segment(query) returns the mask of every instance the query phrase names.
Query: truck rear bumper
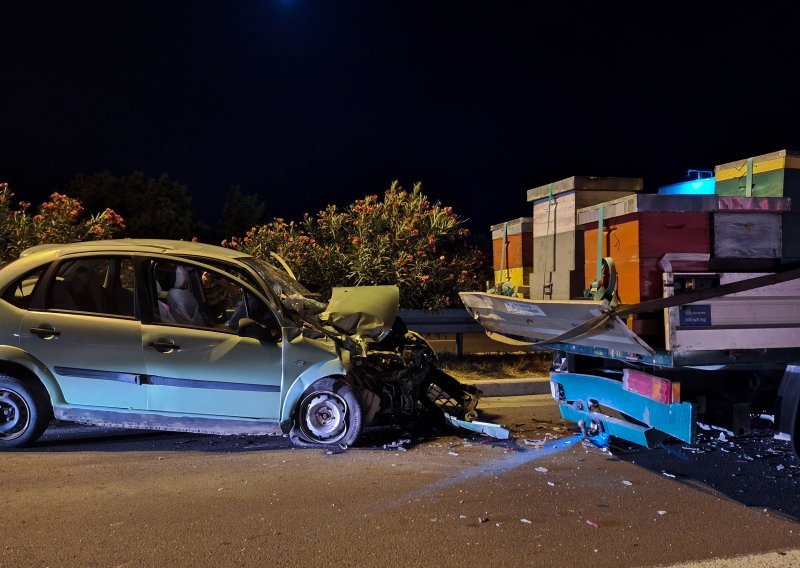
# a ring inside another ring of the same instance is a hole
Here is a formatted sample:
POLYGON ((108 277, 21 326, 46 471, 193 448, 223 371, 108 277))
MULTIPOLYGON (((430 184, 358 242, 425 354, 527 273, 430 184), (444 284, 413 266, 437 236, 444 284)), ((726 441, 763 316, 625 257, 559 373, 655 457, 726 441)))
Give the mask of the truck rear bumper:
POLYGON ((624 388, 622 381, 591 375, 555 371, 550 374, 552 396, 558 401, 562 417, 581 426, 587 436, 603 444, 612 436, 648 447, 654 447, 670 436, 689 443, 694 440, 696 431, 696 417, 694 405, 684 402, 664 403, 624 388))

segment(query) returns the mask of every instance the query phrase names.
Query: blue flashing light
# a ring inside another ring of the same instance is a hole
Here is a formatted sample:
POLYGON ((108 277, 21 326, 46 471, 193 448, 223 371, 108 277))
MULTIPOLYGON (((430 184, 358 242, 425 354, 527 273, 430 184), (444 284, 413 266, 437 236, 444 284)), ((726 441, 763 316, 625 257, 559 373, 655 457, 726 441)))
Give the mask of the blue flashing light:
POLYGON ((707 177, 707 178, 692 180, 663 186, 658 189, 658 194, 665 195, 713 195, 715 192, 715 177, 707 177))

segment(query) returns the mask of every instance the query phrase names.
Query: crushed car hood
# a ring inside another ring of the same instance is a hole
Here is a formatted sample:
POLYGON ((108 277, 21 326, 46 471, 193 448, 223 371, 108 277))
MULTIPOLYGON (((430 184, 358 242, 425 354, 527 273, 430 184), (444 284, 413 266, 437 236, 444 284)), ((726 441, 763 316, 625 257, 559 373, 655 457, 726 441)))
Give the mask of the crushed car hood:
POLYGON ((319 315, 319 319, 324 323, 344 333, 358 335, 362 338, 378 341, 386 335, 394 323, 399 307, 399 287, 391 285, 377 286, 342 287, 333 288, 331 298, 325 311, 319 315))

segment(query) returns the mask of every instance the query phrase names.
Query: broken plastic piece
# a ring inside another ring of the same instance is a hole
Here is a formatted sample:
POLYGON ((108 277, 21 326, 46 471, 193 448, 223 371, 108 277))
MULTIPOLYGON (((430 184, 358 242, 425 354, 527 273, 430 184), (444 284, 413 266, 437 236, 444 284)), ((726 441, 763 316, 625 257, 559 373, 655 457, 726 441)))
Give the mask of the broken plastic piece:
POLYGON ((490 436, 499 439, 510 439, 510 431, 507 429, 499 425, 490 423, 475 421, 470 422, 458 419, 447 413, 444 413, 445 418, 452 424, 457 427, 462 428, 490 436))
POLYGON ((520 522, 524 524, 532 524, 532 521, 528 519, 524 518, 523 518, 519 520, 521 521, 520 522))
POLYGON ((410 439, 399 439, 399 440, 383 445, 383 449, 396 449, 402 451, 408 450, 404 447, 406 444, 410 444, 410 439))
POLYGON ((731 431, 722 427, 714 425, 708 425, 700 422, 696 422, 697 426, 706 431, 715 430, 719 431, 725 434, 730 437, 735 437, 734 433, 731 431))
POLYGON ((586 523, 595 528, 600 528, 600 525, 594 521, 590 519, 586 519, 586 523))
POLYGON ((542 473, 547 473, 548 471, 548 469, 544 467, 538 466, 540 467, 536 467, 535 470, 542 473))

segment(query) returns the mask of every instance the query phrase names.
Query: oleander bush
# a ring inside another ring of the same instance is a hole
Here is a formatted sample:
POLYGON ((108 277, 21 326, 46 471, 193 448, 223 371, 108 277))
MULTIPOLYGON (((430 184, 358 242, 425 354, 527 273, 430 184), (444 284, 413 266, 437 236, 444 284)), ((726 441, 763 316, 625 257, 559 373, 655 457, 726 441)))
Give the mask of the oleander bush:
POLYGON ((0 267, 18 258, 21 252, 27 248, 40 244, 73 242, 111 238, 120 234, 125 228, 124 220, 111 209, 107 209, 93 216, 86 213, 80 201, 59 193, 52 193, 48 200, 41 204, 35 212, 31 211, 31 204, 24 201, 14 202, 14 196, 7 183, 0 183, 0 267))
POLYGON ((465 223, 451 208, 430 201, 418 183, 408 192, 395 180, 382 196, 372 195, 358 200, 342 209, 333 204, 314 215, 306 213, 298 223, 277 218, 263 225, 255 227, 242 236, 223 241, 222 245, 267 259, 272 250, 284 258, 299 280, 310 289, 327 297, 332 287, 343 286, 395 284, 400 288, 401 307, 408 309, 425 309, 435 311, 459 305, 458 291, 480 290, 487 271, 484 254, 471 243, 465 223))

